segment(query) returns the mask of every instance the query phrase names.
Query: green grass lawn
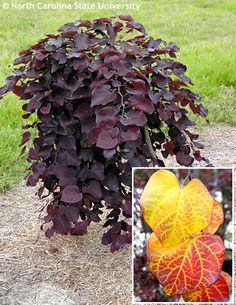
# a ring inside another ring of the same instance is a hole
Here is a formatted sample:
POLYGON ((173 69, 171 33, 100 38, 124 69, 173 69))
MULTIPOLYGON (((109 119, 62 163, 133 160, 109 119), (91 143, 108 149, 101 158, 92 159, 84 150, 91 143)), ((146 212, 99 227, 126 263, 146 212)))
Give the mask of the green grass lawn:
MULTIPOLYGON (((55 33, 60 26, 67 22, 83 18, 93 18, 123 13, 132 14, 136 20, 143 23, 148 33, 157 38, 161 37, 167 41, 173 41, 181 48, 180 60, 188 66, 188 74, 195 85, 195 91, 202 95, 204 103, 209 109, 209 120, 231 124, 236 124, 236 38, 235 34, 236 22, 236 2, 232 0, 173 0, 169 1, 163 0, 139 0, 133 2, 141 5, 138 11, 133 10, 121 11, 99 10, 32 10, 2 9, 2 4, 0 11, 0 84, 3 85, 5 77, 10 73, 11 69, 8 65, 12 63, 19 50, 26 48, 48 33, 55 33)), ((24 170, 27 165, 24 157, 20 157, 20 150, 18 146, 21 132, 21 104, 14 95, 10 95, 0 102, 0 190, 3 190, 16 183, 26 174, 24 170)), ((77 1, 85 3, 109 3, 109 0, 77 1)), ((57 2, 52 0, 48 1, 42 0, 43 4, 57 2)), ((15 3, 23 3, 27 1, 14 0, 15 3)), ((73 3, 73 1, 64 0, 63 3, 73 3)), ((115 3, 122 3, 122 1, 113 1, 115 3)), ((36 5, 38 1, 31 0, 36 5)))

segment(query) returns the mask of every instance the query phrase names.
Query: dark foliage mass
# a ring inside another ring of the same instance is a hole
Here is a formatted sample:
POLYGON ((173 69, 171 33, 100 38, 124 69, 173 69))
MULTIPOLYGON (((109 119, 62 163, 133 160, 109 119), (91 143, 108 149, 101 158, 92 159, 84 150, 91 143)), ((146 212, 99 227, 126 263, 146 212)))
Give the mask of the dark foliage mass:
POLYGON ((191 81, 185 74, 187 67, 174 59, 179 49, 173 42, 167 43, 161 39, 155 39, 146 35, 144 28, 141 24, 134 21, 131 16, 122 15, 117 18, 100 18, 93 21, 83 20, 61 26, 57 35, 48 35, 30 48, 20 52, 14 63, 17 67, 0 90, 0 98, 10 90, 23 101, 23 119, 27 119, 36 112, 36 122, 25 125, 21 143, 24 152, 28 141, 32 138, 32 143, 28 153, 28 158, 32 163, 30 167, 31 173, 27 178, 28 185, 35 186, 40 180, 43 186, 37 191, 40 198, 52 194, 51 200, 47 207, 47 215, 44 220, 52 226, 46 230, 46 236, 51 237, 55 232, 63 234, 84 234, 90 222, 99 222, 103 206, 109 210, 104 225, 107 229, 102 238, 102 244, 110 244, 112 252, 131 242, 131 227, 126 220, 131 216, 131 166, 164 165, 163 159, 173 155, 179 164, 186 166, 192 165, 193 161, 206 161, 200 152, 202 145, 197 142, 198 136, 187 129, 195 124, 188 117, 186 106, 195 114, 206 116, 207 112, 201 102, 200 96, 189 89, 191 81), (29 132, 30 128, 37 131, 34 137, 35 132, 29 132))

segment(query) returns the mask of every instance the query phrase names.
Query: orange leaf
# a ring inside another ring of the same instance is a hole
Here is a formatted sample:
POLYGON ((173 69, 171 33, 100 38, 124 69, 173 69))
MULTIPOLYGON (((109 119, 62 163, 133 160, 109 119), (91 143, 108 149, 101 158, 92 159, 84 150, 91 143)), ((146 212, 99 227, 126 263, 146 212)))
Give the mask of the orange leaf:
POLYGON ((203 229, 203 231, 208 232, 213 234, 217 231, 219 227, 224 221, 224 215, 223 210, 221 205, 218 201, 214 200, 213 204, 213 208, 211 217, 209 225, 207 227, 203 229))
POLYGON ((145 220, 155 233, 163 244, 166 247, 178 244, 184 241, 194 234, 207 227, 211 219, 213 204, 213 199, 205 187, 199 179, 193 179, 185 186, 181 188, 175 175, 171 172, 167 170, 159 170, 151 176, 143 191, 141 198, 141 203, 143 214, 145 220))
POLYGON ((224 245, 220 237, 206 232, 195 235, 193 238, 187 240, 181 244, 170 248, 165 248, 161 243, 154 233, 152 233, 148 241, 147 248, 147 255, 148 257, 150 270, 163 286, 167 294, 170 295, 183 294, 191 291, 200 290, 214 283, 219 276, 224 258, 224 245))
POLYGON ((229 291, 228 286, 225 280, 222 276, 218 276, 220 277, 212 284, 204 289, 185 294, 183 295, 183 299, 187 302, 227 302, 229 299, 229 291))

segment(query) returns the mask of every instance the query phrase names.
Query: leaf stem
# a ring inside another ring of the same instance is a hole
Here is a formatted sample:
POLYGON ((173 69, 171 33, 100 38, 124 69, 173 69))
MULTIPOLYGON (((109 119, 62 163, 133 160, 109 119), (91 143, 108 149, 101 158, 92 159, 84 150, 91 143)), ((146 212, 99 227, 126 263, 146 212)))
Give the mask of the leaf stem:
POLYGON ((188 174, 183 181, 181 185, 182 187, 186 184, 187 180, 189 183, 192 179, 192 176, 190 170, 188 170, 188 174))

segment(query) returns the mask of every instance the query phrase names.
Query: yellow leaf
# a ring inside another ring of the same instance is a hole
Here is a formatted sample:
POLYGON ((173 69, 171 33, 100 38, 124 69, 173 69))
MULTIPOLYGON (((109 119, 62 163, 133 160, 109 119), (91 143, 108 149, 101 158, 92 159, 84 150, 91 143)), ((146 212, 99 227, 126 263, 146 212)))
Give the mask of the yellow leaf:
POLYGON ((213 206, 213 199, 206 188, 199 179, 192 179, 186 186, 181 187, 175 175, 171 171, 165 170, 159 170, 151 176, 143 191, 141 198, 141 205, 144 219, 155 233, 165 247, 171 246, 181 243, 194 234, 207 227, 210 222, 213 206))

